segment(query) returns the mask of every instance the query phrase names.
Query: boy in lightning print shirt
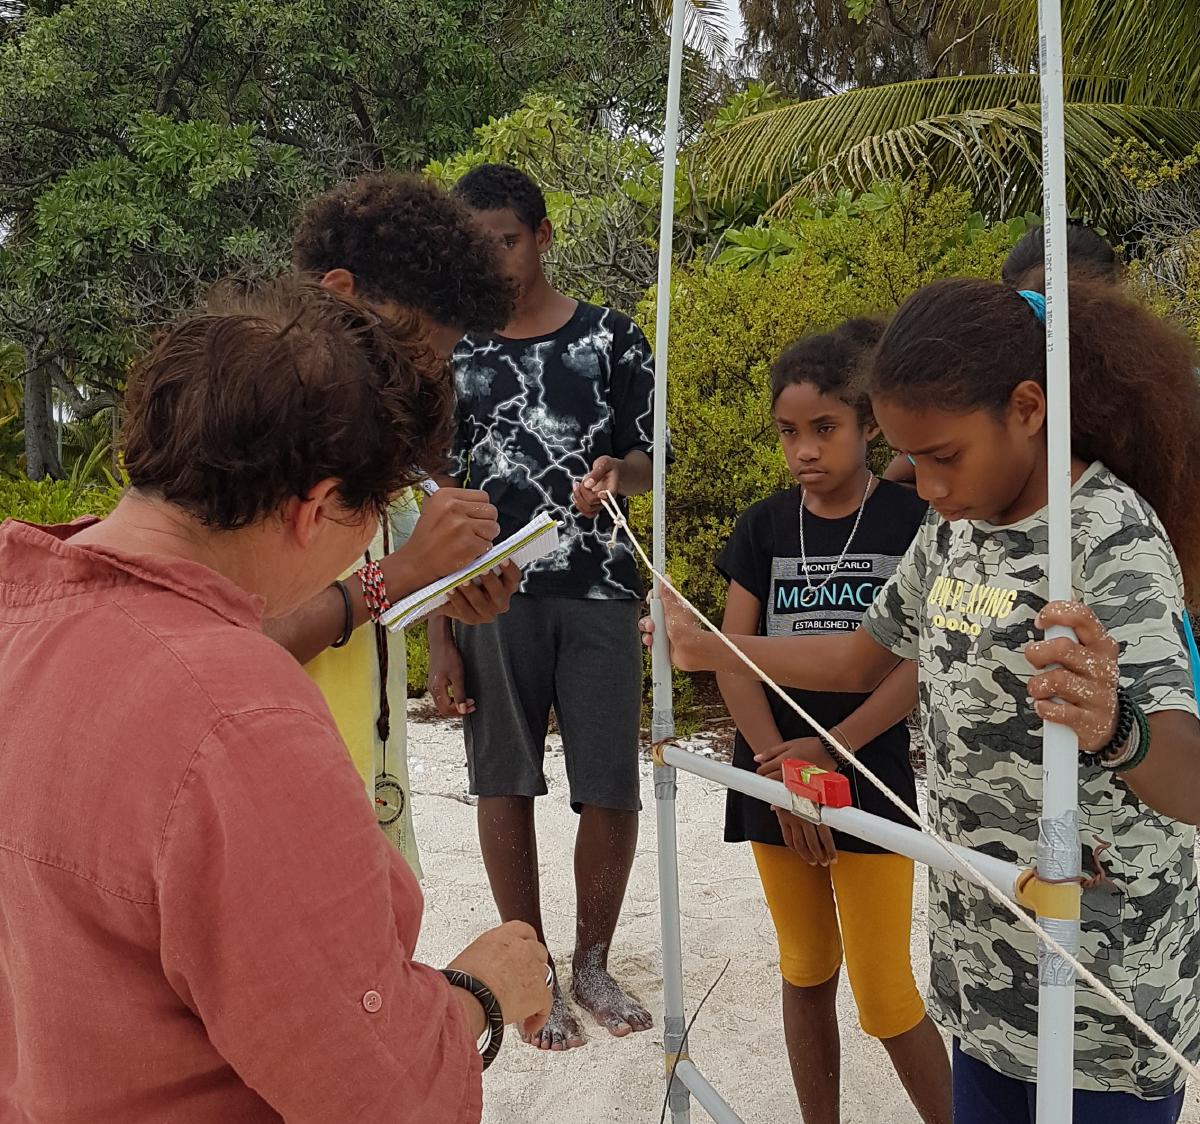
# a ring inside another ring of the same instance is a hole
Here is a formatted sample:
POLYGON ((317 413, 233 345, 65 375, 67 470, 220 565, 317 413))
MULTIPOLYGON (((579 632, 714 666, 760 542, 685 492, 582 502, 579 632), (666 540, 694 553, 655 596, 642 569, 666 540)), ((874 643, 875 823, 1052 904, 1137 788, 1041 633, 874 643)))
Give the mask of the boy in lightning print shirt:
MULTIPOLYGON (((509 612, 490 624, 454 629, 442 621, 430 626, 430 688, 441 713, 463 715, 471 793, 477 794, 480 845, 496 905, 503 920, 526 920, 543 940, 533 799, 547 792, 543 763, 550 710, 554 710, 563 739, 571 804, 580 817, 575 850, 577 921, 570 996, 617 1037, 652 1026, 651 1016, 609 973, 608 957, 635 850, 639 809, 638 749, 642 669, 636 622, 644 590, 632 553, 624 543, 610 547, 611 523, 599 501, 606 489, 620 499, 649 490, 651 484, 653 361, 643 333, 622 313, 569 299, 548 284, 540 260, 553 239, 542 192, 525 174, 504 165, 483 165, 462 178, 454 191, 498 245, 504 271, 518 288, 516 312, 501 334, 464 338, 454 355, 460 419, 451 471, 454 481, 488 492, 505 537, 542 510, 561 522, 559 551, 527 568, 509 612)), ((560 1050, 583 1044, 580 1025, 558 985, 548 1025, 529 1041, 538 1048, 560 1050)))

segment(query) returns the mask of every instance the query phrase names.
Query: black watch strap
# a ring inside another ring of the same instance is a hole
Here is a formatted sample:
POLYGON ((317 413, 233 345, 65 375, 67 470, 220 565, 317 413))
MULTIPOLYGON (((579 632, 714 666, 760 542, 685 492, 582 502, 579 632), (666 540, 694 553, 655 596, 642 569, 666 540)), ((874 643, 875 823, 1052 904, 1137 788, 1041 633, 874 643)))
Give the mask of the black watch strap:
POLYGON ((348 589, 344 581, 338 580, 331 584, 340 592, 343 601, 344 611, 343 631, 338 640, 332 643, 331 647, 336 648, 344 647, 348 642, 353 632, 353 615, 351 599, 348 589))
POLYGON ((498 1054, 503 1041, 505 1021, 499 1002, 487 985, 469 974, 453 968, 445 968, 440 971, 450 983, 471 993, 483 1007, 488 1023, 486 1043, 480 1048, 483 1070, 487 1069, 498 1054))

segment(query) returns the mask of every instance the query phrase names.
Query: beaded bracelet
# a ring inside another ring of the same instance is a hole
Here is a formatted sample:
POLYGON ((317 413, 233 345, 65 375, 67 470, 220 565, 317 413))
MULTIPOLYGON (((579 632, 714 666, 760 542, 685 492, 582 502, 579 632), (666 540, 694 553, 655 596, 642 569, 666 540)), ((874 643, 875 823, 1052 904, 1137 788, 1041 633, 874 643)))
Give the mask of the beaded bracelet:
POLYGON ((836 751, 831 755, 835 763, 835 767, 840 772, 847 763, 843 755, 853 755, 855 751, 839 725, 835 725, 828 731, 831 736, 832 742, 831 747, 836 751))
POLYGON ((504 1018, 499 1002, 491 990, 481 981, 470 975, 457 969, 446 968, 441 970, 441 974, 454 986, 470 992, 479 1002, 483 1008, 488 1024, 478 1045, 478 1049, 482 1060, 482 1067, 485 1071, 497 1056, 503 1042, 504 1028, 504 1018))
POLYGON ((364 564, 356 573, 360 581, 369 616, 373 622, 378 622, 381 616, 391 608, 391 603, 388 597, 385 580, 378 561, 371 560, 364 564))

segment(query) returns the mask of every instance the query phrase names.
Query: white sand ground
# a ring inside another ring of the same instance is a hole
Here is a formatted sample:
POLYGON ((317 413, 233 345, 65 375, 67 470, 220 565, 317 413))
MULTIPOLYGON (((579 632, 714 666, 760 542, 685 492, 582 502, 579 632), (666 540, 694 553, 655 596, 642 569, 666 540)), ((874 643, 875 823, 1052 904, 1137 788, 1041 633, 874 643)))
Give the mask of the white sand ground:
MULTIPOLYGON (((685 983, 689 1015, 729 959, 729 967, 698 1018, 691 1036, 691 1057, 747 1124, 800 1120, 786 1065, 779 1017, 776 949, 749 848, 720 842, 724 790, 712 783, 680 774, 678 808, 685 983)), ((541 1054, 513 1037, 485 1077, 485 1124, 593 1124, 611 1121, 657 1122, 661 1108, 661 1037, 657 1029, 618 1041, 591 1024, 587 1046, 564 1054, 541 1054)), ((426 912, 418 958, 434 964, 444 964, 476 934, 495 923, 496 916, 479 856, 473 809, 467 802, 462 740, 456 723, 417 720, 414 714, 409 727, 409 751, 417 831, 425 873, 426 912)), ((645 808, 640 842, 610 966, 660 1020, 661 1002, 655 830, 650 763, 644 760, 642 797, 645 808)), ((547 936, 566 978, 575 914, 571 861, 576 816, 569 809, 561 749, 547 758, 548 797, 539 801, 538 819, 543 905, 547 936)), ((844 980, 840 1000, 843 1034, 843 1124, 919 1124, 879 1045, 860 1031, 844 980)), ((924 877, 919 872, 912 952, 922 988, 927 977, 924 877)), ((1200 1124, 1200 1097, 1193 1091, 1183 1117, 1184 1124, 1200 1124)), ((693 1120, 701 1124, 708 1116, 694 1105, 693 1120)))

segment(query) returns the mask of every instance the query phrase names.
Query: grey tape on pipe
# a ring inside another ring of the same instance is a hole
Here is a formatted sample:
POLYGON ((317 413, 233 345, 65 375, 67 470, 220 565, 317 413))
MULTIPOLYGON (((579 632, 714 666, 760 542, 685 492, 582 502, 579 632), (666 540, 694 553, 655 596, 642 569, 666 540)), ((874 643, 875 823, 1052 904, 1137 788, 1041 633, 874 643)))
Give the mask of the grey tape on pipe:
MULTIPOLYGON (((1039 984, 1051 986, 1071 986, 1075 980, 1075 971, 1072 963, 1043 942, 1039 941, 1039 984)), ((1039 921, 1045 930, 1069 955, 1077 957, 1079 949, 1078 922, 1049 918, 1044 918, 1039 921)))
POLYGON ((673 717, 673 711, 669 709, 656 709, 652 711, 651 724, 651 733, 652 739, 655 743, 674 737, 675 731, 673 717))
POLYGON ((654 787, 656 799, 675 799, 677 790, 676 779, 676 770, 671 766, 655 764, 653 771, 654 787))
POLYGON ((1069 810, 1057 817, 1040 819, 1037 858, 1038 876, 1047 881, 1068 881, 1078 878, 1081 872, 1081 859, 1077 815, 1074 810, 1069 810))

